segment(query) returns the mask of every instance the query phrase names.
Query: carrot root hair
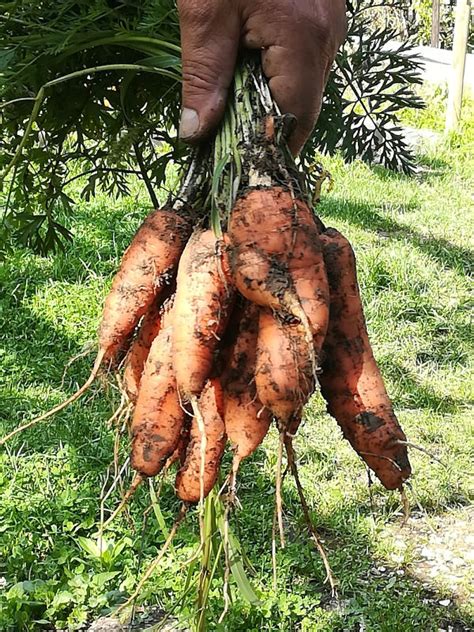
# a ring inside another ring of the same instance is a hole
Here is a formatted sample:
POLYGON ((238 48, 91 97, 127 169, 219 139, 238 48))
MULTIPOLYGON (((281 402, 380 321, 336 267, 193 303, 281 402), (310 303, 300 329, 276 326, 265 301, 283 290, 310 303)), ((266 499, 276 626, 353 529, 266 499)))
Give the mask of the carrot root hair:
POLYGON ((368 456, 380 459, 389 462, 400 472, 402 472, 402 468, 396 462, 396 461, 387 456, 373 453, 364 451, 359 451, 359 455, 364 456, 368 456))
POLYGON ((434 461, 440 463, 444 468, 448 468, 447 464, 435 455, 423 447, 408 441, 397 440, 397 444, 405 446, 409 448, 417 450, 423 453, 429 457, 434 461))
POLYGON ((63 387, 68 369, 78 360, 90 354, 95 348, 95 343, 89 342, 84 350, 80 352, 68 360, 63 370, 61 382, 61 388, 63 387))
POLYGON ((101 528, 99 533, 102 534, 103 531, 108 528, 118 515, 121 513, 144 480, 144 478, 140 473, 136 473, 131 483, 129 488, 125 494, 122 500, 118 506, 111 515, 104 523, 101 528))
POLYGON ((337 583, 335 579, 324 548, 321 541, 320 537, 315 528, 311 518, 309 509, 300 479, 296 461, 296 455, 294 450, 292 437, 285 437, 285 445, 288 461, 288 465, 292 473, 298 493, 306 524, 312 539, 322 559, 326 572, 326 581, 328 581, 331 587, 332 597, 338 600, 337 583))
POLYGON ((177 517, 163 546, 158 556, 151 562, 137 586, 133 594, 124 603, 119 606, 115 613, 117 615, 132 604, 140 594, 143 587, 155 570, 163 558, 165 554, 171 545, 180 525, 183 521, 186 515, 188 507, 185 503, 181 507, 177 517))
POLYGON ((41 415, 18 427, 14 430, 0 439, 0 446, 4 445, 4 444, 16 435, 45 420, 59 412, 78 399, 85 393, 95 380, 105 356, 105 350, 100 350, 97 356, 92 370, 86 382, 72 395, 64 401, 41 415))
POLYGON ((116 477, 118 475, 119 467, 119 455, 121 438, 125 431, 129 423, 131 411, 132 411, 132 405, 130 404, 123 408, 120 414, 115 423, 114 444, 113 450, 113 454, 114 472, 116 477))
POLYGON ((277 590, 277 581, 278 577, 277 570, 277 546, 276 542, 277 538, 277 508, 276 503, 273 514, 272 527, 272 544, 271 548, 272 554, 272 580, 273 588, 276 593, 277 590))
POLYGON ((230 506, 234 506, 236 501, 237 491, 237 477, 240 466, 243 459, 239 454, 236 448, 233 458, 230 472, 228 476, 228 480, 227 487, 228 491, 227 496, 227 501, 230 506))
POLYGON ((277 458, 276 473, 275 501, 278 527, 279 531, 280 543, 281 548, 285 549, 285 540, 283 520, 282 484, 282 465, 283 457, 284 433, 280 431, 278 454, 277 458))

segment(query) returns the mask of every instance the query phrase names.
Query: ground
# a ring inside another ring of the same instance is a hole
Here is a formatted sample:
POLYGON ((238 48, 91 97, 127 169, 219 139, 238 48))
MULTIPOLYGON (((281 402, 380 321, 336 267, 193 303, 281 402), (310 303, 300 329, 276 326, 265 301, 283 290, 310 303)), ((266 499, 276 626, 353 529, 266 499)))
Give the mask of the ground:
MULTIPOLYGON (((347 166, 337 157, 323 160, 334 177, 334 190, 324 193, 320 211, 323 220, 344 232, 354 244, 370 334, 376 356, 408 439, 434 455, 411 449, 414 476, 407 492, 413 510, 405 526, 399 493, 385 491, 375 480, 369 486, 367 473, 316 395, 309 406, 296 445, 300 470, 314 519, 326 545, 341 596, 340 605, 330 598, 321 561, 308 540, 294 486, 288 478, 284 490, 287 549, 277 551, 278 589, 272 589, 271 534, 277 437, 273 432, 256 455, 241 467, 239 494, 242 506, 231 523, 249 560, 248 574, 259 596, 259 605, 245 603, 233 583, 234 601, 224 625, 216 624, 223 606, 219 576, 211 588, 208 612, 210 630, 333 632, 345 630, 370 632, 464 630, 474 629, 473 583, 472 472, 473 458, 471 284, 473 257, 472 231, 474 202, 474 100, 466 101, 466 123, 459 136, 428 138, 418 146, 418 173, 413 179, 357 162, 347 166)), ((95 538, 103 499, 114 478, 112 463, 114 433, 106 423, 119 399, 113 382, 103 379, 81 400, 55 418, 15 438, 0 455, 0 628, 5 631, 83 629, 134 590, 138 578, 162 545, 178 506, 169 479, 146 522, 143 515, 150 502, 149 489, 140 489, 126 514, 116 519, 101 551, 95 538)), ((92 363, 92 349, 101 306, 117 262, 146 211, 146 200, 138 190, 129 200, 113 201, 104 196, 79 206, 71 226, 76 238, 66 253, 42 259, 21 250, 11 254, 1 267, 0 400, 0 435, 65 398, 85 379, 92 363), (89 353, 65 368, 69 359, 89 349, 89 353)), ((192 583, 196 567, 187 563, 197 545, 197 519, 193 514, 182 527, 169 554, 141 594, 134 630, 144 629, 165 612, 178 619, 183 629, 189 626, 193 610, 192 583), (141 611, 149 615, 148 623, 139 624, 141 611)), ((405 124, 441 133, 444 102, 441 90, 428 94, 428 110, 405 115, 405 124)), ((131 476, 126 467, 116 487, 103 503, 106 512, 114 509, 131 476)), ((120 457, 124 463, 128 446, 123 445, 120 457)))

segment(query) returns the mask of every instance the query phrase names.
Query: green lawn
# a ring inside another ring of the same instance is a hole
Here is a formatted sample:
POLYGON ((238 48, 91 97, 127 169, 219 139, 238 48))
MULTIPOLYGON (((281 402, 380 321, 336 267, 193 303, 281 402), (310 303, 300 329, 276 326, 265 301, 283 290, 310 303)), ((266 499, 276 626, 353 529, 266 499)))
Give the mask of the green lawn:
MULTIPOLYGON (((324 222, 343 231, 354 244, 372 344, 408 439, 435 454, 444 466, 421 452, 411 451, 414 474, 408 493, 416 518, 430 526, 443 516, 465 516, 472 501, 469 476, 474 456, 472 416, 472 286, 467 279, 473 270, 474 174, 474 100, 467 100, 463 132, 419 155, 419 175, 410 178, 356 162, 348 166, 337 158, 323 160, 335 180, 334 190, 323 196, 320 212, 324 222)), ((388 493, 375 481, 369 489, 366 468, 343 440, 335 422, 326 414, 320 397, 314 396, 296 444, 301 475, 317 527, 323 536, 341 593, 340 609, 331 601, 321 561, 309 542, 293 483, 288 476, 284 488, 287 549, 278 551, 278 589, 272 590, 271 538, 277 437, 274 430, 254 457, 241 467, 239 495, 242 507, 231 521, 254 568, 251 579, 260 596, 260 606, 250 606, 237 594, 224 624, 216 624, 223 606, 221 578, 216 579, 211 589, 208 611, 209 629, 237 631, 430 631, 451 624, 454 630, 470 629, 474 612, 466 596, 474 581, 468 573, 458 597, 452 594, 442 575, 427 582, 417 578, 417 558, 408 527, 402 528, 399 493, 388 493)), ((114 432, 105 424, 120 399, 113 383, 102 380, 79 402, 52 419, 16 437, 0 454, 0 629, 4 631, 78 629, 130 594, 144 569, 163 543, 164 533, 153 513, 144 523, 143 513, 150 503, 148 489, 140 489, 126 514, 117 519, 107 536, 111 543, 102 556, 90 545, 100 519, 100 493, 111 485, 114 432)), ((93 360, 92 353, 75 361, 62 375, 67 361, 93 343, 103 300, 120 256, 147 210, 145 198, 138 191, 135 197, 117 202, 102 196, 79 206, 71 226, 76 238, 66 253, 44 259, 21 251, 9 257, 0 270, 0 434, 65 399, 87 376, 93 360)), ((141 603, 173 613, 184 621, 192 615, 193 593, 182 599, 189 567, 186 563, 198 544, 197 516, 191 515, 179 531, 172 550, 143 591, 141 603)), ((406 124, 442 130, 443 102, 440 95, 432 93, 427 112, 406 114, 406 124)), ((172 476, 164 485, 159 506, 169 528, 179 505, 172 492, 172 476)), ((107 511, 113 510, 121 496, 116 488, 106 501, 107 511)), ((127 445, 122 445, 122 463, 127 455, 127 445)), ((131 479, 126 471, 123 486, 131 479)))

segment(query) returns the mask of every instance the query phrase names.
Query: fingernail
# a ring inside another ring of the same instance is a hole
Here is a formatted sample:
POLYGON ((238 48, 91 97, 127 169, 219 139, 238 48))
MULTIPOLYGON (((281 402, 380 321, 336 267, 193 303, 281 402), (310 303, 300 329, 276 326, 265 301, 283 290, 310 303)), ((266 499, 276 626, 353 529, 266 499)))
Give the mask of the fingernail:
POLYGON ((188 108, 184 108, 181 115, 180 126, 179 131, 179 135, 181 139, 187 139, 193 136, 198 132, 200 124, 198 113, 194 109, 188 108))

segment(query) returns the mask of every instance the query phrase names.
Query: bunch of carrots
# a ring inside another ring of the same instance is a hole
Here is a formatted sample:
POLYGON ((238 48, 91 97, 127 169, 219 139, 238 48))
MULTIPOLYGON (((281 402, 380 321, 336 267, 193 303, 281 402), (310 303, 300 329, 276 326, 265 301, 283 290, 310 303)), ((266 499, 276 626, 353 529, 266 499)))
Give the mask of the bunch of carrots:
POLYGON ((394 413, 370 345, 358 286, 355 255, 349 241, 334 228, 326 228, 311 208, 305 181, 285 147, 288 118, 279 116, 261 76, 253 71, 236 76, 235 96, 213 146, 212 182, 202 187, 203 195, 195 195, 188 182, 203 180, 197 173, 200 153, 196 153, 185 182, 187 195, 181 194, 163 208, 153 211, 143 222, 124 255, 106 301, 99 333, 99 350, 92 375, 76 397, 92 382, 100 368, 121 364, 123 387, 134 409, 130 425, 132 467, 137 473, 134 485, 177 462, 176 494, 187 505, 202 502, 218 481, 222 457, 229 443, 234 459, 226 480, 229 497, 234 498, 240 461, 252 455, 275 422, 290 465, 295 468, 293 445, 306 402, 318 388, 347 440, 388 490, 401 488, 410 475, 406 438, 394 413))
POLYGON ((318 387, 348 441, 388 489, 400 489, 410 474, 406 438, 396 418, 370 345, 358 285, 354 252, 346 238, 335 229, 325 227, 308 204, 307 188, 286 149, 285 136, 286 118, 278 116, 261 74, 249 72, 246 78, 236 74, 234 98, 214 144, 214 161, 210 213, 204 214, 190 202, 179 211, 169 208, 156 210, 145 220, 126 253, 107 299, 99 337, 100 362, 110 362, 136 332, 125 359, 123 385, 134 406, 131 428, 131 465, 141 477, 156 476, 167 463, 179 461, 175 486, 178 497, 189 504, 204 499, 217 482, 223 452, 229 442, 234 457, 227 484, 233 496, 240 462, 251 455, 261 443, 274 420, 288 453, 300 423, 304 406, 318 387))
POLYGON ((192 228, 185 218, 167 209, 154 211, 141 226, 125 255, 106 302, 99 338, 101 363, 110 362, 137 330, 124 362, 123 384, 135 408, 131 424, 131 466, 143 477, 157 476, 169 459, 180 462, 175 489, 180 499, 193 504, 206 497, 216 483, 227 440, 235 454, 229 486, 234 489, 239 463, 259 447, 274 420, 286 443, 292 440, 300 424, 303 408, 319 383, 330 414, 337 420, 345 437, 388 489, 399 489, 410 474, 405 437, 397 421, 370 346, 357 281, 355 256, 347 239, 334 228, 322 230, 307 203, 283 186, 249 188, 239 196, 232 212, 227 232, 219 240, 211 229, 199 226, 192 228))

